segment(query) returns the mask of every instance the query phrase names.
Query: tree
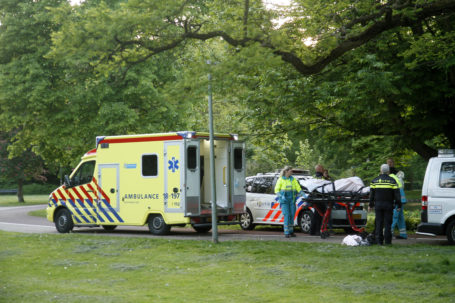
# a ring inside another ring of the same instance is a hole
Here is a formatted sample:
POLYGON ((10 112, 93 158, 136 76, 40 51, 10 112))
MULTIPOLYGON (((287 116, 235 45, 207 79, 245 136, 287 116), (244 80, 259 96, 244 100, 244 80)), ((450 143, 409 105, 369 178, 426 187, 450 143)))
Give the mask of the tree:
POLYGON ((0 175, 3 180, 9 183, 13 183, 17 184, 17 192, 18 202, 25 202, 24 198, 23 189, 24 182, 32 179, 42 181, 46 181, 44 164, 41 158, 29 150, 25 151, 17 157, 9 158, 8 155, 9 138, 12 138, 11 134, 0 133, 0 175))
MULTIPOLYGON (((93 7, 82 16, 65 25, 54 37, 56 45, 55 52, 74 58, 83 53, 91 54, 86 58, 99 69, 106 70, 117 64, 136 65, 162 53, 185 45, 190 40, 206 40, 221 39, 232 47, 229 51, 240 52, 245 48, 256 50, 261 55, 264 63, 272 55, 279 58, 293 69, 294 73, 287 71, 286 75, 296 78, 294 82, 297 93, 302 93, 308 83, 321 83, 328 79, 324 74, 341 68, 346 63, 350 63, 354 73, 357 60, 372 60, 367 57, 359 58, 351 53, 361 49, 379 57, 390 36, 399 33, 405 36, 400 52, 407 57, 416 55, 416 62, 428 57, 418 41, 435 39, 445 44, 447 50, 453 49, 453 26, 449 21, 455 13, 455 2, 450 0, 420 1, 391 0, 387 2, 368 0, 354 2, 348 1, 333 2, 300 0, 293 2, 293 8, 285 10, 267 10, 260 1, 169 1, 165 2, 129 0, 112 9, 102 2, 99 6, 93 7), (279 28, 273 21, 278 16, 291 18, 279 28), (84 37, 84 43, 73 43, 75 37, 84 37), (313 43, 307 46, 304 42, 311 38, 313 43), (101 32, 107 39, 98 39, 101 32)), ((435 154, 434 148, 424 142, 435 134, 443 134, 454 147, 453 119, 441 120, 438 126, 434 127, 429 123, 412 129, 412 133, 384 132, 378 133, 379 127, 362 129, 362 135, 400 135, 406 143, 406 148, 411 148, 426 158, 435 154)), ((317 102, 309 107, 317 110, 311 114, 311 121, 337 122, 336 127, 341 127, 352 133, 359 130, 320 113, 317 102)), ((448 80, 448 87, 439 89, 439 101, 453 94, 453 80, 448 80)), ((408 107, 388 102, 398 115, 406 115, 408 107)), ((416 115, 424 111, 431 102, 423 100, 414 106, 416 115)), ((453 118, 453 101, 449 100, 441 111, 453 118)), ((450 62, 454 54, 439 51, 439 60, 450 62)), ((453 67, 451 63, 445 65, 451 76, 453 67)), ((418 96, 418 87, 408 87, 418 96)), ((267 112, 277 112, 273 104, 267 112)), ((339 101, 346 109, 350 103, 339 101)), ((397 118, 389 115, 389 124, 397 118)), ((283 76, 283 81, 289 81, 289 76, 283 76)), ((370 111, 363 105, 364 112, 370 111)), ((419 78, 419 73, 414 73, 415 77, 419 78)))

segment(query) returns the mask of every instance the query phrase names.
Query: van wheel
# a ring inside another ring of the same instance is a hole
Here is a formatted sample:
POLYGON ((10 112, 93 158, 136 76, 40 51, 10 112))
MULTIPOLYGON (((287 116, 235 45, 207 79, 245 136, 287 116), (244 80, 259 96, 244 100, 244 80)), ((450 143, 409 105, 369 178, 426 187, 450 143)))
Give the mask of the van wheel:
POLYGON ((154 215, 149 217, 148 224, 149 229, 152 234, 159 235, 164 235, 168 234, 170 230, 170 226, 166 224, 162 216, 160 215, 154 215))
POLYGON ((211 226, 196 226, 192 225, 193 229, 198 233, 207 233, 209 230, 210 232, 211 226))
POLYGON ((311 232, 311 229, 314 222, 314 215, 312 211, 310 210, 306 210, 304 211, 303 211, 299 214, 298 223, 301 230, 301 232, 308 234, 311 232))
POLYGON ((252 230, 255 228, 255 224, 253 224, 253 217, 249 209, 247 209, 245 213, 241 214, 240 219, 240 227, 244 230, 252 230))
POLYGON ((102 227, 104 230, 109 232, 115 230, 117 226, 118 225, 102 225, 102 227))
POLYGON ((68 233, 73 229, 74 225, 73 220, 71 214, 68 209, 65 209, 65 208, 58 211, 55 218, 55 225, 58 232, 63 233, 68 233))
POLYGON ((452 220, 449 224, 446 231, 447 237, 449 244, 455 244, 455 220, 452 220))

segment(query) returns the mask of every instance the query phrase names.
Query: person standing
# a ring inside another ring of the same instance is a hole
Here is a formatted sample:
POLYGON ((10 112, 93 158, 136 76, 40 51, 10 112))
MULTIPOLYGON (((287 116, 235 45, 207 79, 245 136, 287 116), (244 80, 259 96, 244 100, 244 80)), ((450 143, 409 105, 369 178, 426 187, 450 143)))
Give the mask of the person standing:
POLYGON ((280 172, 280 177, 277 182, 275 188, 275 192, 278 196, 281 208, 284 218, 284 234, 286 238, 295 237, 294 228, 294 218, 296 210, 296 204, 295 204, 297 196, 301 191, 301 187, 296 179, 292 177, 292 167, 287 166, 280 172))
POLYGON ((389 170, 390 174, 397 174, 398 171, 397 170, 395 167, 393 158, 388 158, 386 162, 389 167, 389 170))
POLYGON ((404 209, 404 205, 407 202, 404 190, 404 174, 401 170, 396 174, 389 174, 394 178, 398 184, 400 192, 402 206, 399 210, 397 204, 393 211, 393 219, 391 229, 392 235, 396 226, 399 230, 399 235, 394 238, 399 239, 407 239, 406 225, 406 221, 405 221, 403 209, 404 209))
MULTIPOLYGON (((317 210, 315 210, 313 214, 313 218, 310 229, 310 234, 313 235, 319 235, 320 233, 321 226, 322 222, 322 218, 323 218, 317 210)), ((313 178, 320 180, 324 180, 324 168, 321 164, 317 164, 315 167, 315 177, 313 178)), ((326 207, 321 204, 316 207, 324 214, 326 210, 326 207)))
POLYGON ((399 211, 401 208, 401 200, 399 188, 397 182, 389 175, 390 169, 388 164, 382 164, 380 168, 380 175, 374 179, 372 181, 370 185, 370 193, 369 212, 374 206, 376 215, 375 222, 375 238, 376 244, 383 245, 384 241, 386 245, 391 244, 392 242, 392 237, 391 228, 394 204, 396 203, 399 211))

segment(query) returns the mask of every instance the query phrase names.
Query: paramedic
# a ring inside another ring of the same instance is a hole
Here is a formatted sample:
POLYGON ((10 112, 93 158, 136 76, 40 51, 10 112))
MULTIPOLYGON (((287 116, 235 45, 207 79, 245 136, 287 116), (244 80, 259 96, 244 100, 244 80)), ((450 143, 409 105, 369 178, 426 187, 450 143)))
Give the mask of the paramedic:
MULTIPOLYGON (((313 235, 319 235, 322 222, 322 217, 316 209, 314 212, 312 223, 310 229, 310 234, 313 235)), ((324 168, 321 164, 317 164, 315 167, 315 179, 322 180, 324 180, 324 168)), ((323 213, 325 213, 326 209, 324 206, 318 204, 317 208, 323 213)))
POLYGON ((321 164, 317 164, 315 167, 315 178, 318 179, 324 179, 323 172, 324 174, 324 168, 321 164))
POLYGON ((293 230, 294 224, 294 218, 296 210, 296 201, 297 195, 301 193, 301 188, 297 180, 291 176, 292 174, 292 167, 287 166, 280 172, 280 177, 277 182, 275 188, 275 192, 278 196, 281 208, 284 218, 284 233, 286 238, 294 237, 296 236, 293 230))
POLYGON ((407 239, 406 224, 403 211, 404 205, 407 202, 406 197, 404 191, 404 174, 401 170, 396 174, 392 174, 391 172, 390 176, 394 178, 396 181, 399 187, 401 199, 402 206, 399 210, 397 205, 396 205, 393 211, 393 220, 391 228, 392 235, 394 232, 395 226, 397 226, 399 230, 399 235, 394 238, 399 239, 407 239))
POLYGON ((398 171, 397 170, 394 165, 394 161, 393 158, 388 158, 386 162, 389 166, 389 170, 390 174, 394 174, 396 175, 398 171))
POLYGON ((380 166, 380 175, 373 180, 370 185, 370 194, 369 211, 375 206, 375 238, 376 244, 383 245, 384 239, 386 244, 391 244, 392 240, 391 226, 393 213, 394 203, 398 204, 398 210, 401 210, 401 200, 399 188, 397 182, 389 174, 390 168, 386 163, 380 166))

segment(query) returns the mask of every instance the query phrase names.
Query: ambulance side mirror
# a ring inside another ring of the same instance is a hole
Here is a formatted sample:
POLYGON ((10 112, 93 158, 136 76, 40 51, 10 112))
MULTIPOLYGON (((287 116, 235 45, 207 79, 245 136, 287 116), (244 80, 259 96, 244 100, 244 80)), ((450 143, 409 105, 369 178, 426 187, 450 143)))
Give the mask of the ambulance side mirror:
POLYGON ((69 188, 70 186, 71 188, 71 181, 68 175, 65 175, 64 178, 64 183, 65 187, 69 188))

